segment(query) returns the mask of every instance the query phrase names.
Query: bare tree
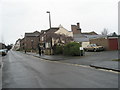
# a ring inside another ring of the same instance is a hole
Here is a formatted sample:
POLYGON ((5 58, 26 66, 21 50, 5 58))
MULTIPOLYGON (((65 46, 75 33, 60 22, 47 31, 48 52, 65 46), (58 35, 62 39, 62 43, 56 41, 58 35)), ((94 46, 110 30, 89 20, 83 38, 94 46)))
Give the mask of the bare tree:
POLYGON ((106 28, 105 27, 101 33, 103 35, 108 35, 108 29, 106 28))

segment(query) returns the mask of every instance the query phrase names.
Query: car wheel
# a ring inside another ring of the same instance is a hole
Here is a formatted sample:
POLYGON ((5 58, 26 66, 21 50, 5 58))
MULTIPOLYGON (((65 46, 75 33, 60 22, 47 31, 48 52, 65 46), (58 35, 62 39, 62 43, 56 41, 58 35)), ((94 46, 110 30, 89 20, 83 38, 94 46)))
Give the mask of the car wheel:
POLYGON ((2 56, 5 56, 7 54, 2 54, 2 56))
POLYGON ((92 50, 95 52, 98 50, 96 49, 92 50))

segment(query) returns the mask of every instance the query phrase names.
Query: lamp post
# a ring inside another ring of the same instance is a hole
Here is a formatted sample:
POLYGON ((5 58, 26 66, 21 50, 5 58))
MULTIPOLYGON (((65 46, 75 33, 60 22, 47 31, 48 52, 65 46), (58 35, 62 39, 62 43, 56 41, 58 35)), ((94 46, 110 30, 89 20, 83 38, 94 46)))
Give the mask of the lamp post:
MULTIPOLYGON (((51 31, 51 18, 50 11, 45 12, 49 14, 49 25, 51 31)), ((51 46, 51 50, 50 50, 52 54, 52 38, 51 36, 51 41, 50 42, 51 46)))
POLYGON ((49 14, 49 24, 51 30, 51 18, 50 11, 45 12, 49 14))

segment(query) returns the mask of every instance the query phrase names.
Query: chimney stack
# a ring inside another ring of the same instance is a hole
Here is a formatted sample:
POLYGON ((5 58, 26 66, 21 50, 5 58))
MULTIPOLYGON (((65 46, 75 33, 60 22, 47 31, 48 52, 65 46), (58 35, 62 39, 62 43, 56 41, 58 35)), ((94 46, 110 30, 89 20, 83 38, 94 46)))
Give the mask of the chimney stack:
POLYGON ((77 28, 80 29, 80 25, 81 24, 77 23, 77 28))
POLYGON ((77 23, 77 30, 79 30, 81 34, 81 31, 80 25, 81 24, 77 23))
POLYGON ((80 25, 78 22, 77 25, 71 25, 71 28, 73 32, 73 34, 81 34, 81 30, 80 25))

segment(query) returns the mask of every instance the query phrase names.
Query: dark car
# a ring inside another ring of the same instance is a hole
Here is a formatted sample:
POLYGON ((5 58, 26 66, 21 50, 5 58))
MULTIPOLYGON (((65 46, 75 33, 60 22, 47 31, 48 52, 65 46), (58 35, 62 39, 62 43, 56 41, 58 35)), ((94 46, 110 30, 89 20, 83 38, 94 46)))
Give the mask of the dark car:
POLYGON ((7 49, 0 49, 0 55, 5 56, 7 53, 7 49))
POLYGON ((103 48, 105 47, 94 44, 89 44, 88 46, 83 49, 86 51, 101 51, 105 49, 103 48))

